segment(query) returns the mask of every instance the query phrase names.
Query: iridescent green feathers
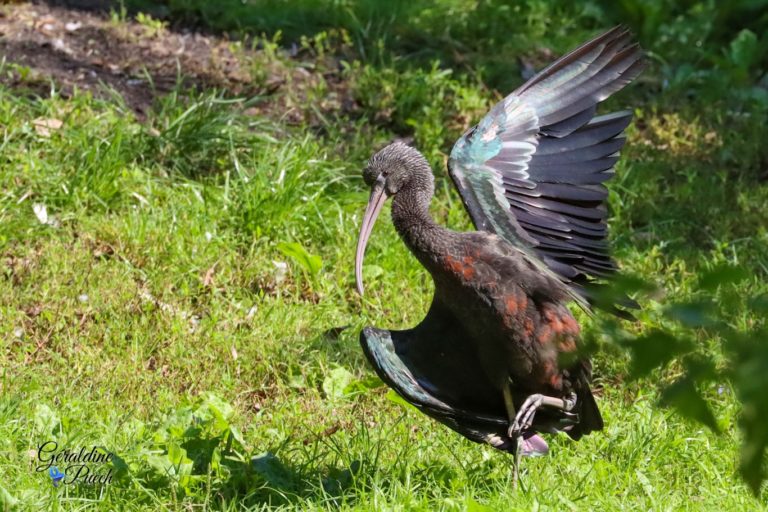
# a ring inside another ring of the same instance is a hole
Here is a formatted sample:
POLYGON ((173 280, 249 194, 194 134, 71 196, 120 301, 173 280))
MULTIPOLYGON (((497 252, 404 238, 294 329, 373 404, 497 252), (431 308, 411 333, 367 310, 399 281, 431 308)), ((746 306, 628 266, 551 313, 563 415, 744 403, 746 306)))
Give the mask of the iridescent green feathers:
POLYGON ((624 27, 617 27, 581 46, 543 70, 494 107, 480 123, 466 132, 453 148, 449 163, 450 173, 477 228, 495 233, 554 273, 582 298, 588 294, 582 286, 591 279, 608 275, 615 269, 606 244, 606 211, 603 203, 608 194, 602 182, 610 179, 620 149, 624 142, 623 131, 631 120, 631 113, 625 111, 596 117, 596 105, 632 81, 643 69, 642 50, 631 41, 631 34, 624 27))

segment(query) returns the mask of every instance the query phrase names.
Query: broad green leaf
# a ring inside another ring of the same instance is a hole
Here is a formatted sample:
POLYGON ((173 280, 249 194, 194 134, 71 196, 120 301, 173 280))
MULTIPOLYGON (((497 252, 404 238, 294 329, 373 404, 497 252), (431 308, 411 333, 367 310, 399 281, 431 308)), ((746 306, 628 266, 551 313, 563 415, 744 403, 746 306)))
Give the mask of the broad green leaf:
POLYGON ((291 259, 310 275, 314 276, 322 269, 322 259, 318 256, 310 254, 301 244, 294 242, 282 242, 277 244, 276 248, 283 254, 291 259))
POLYGON ((234 411, 233 407, 213 394, 208 394, 205 399, 195 411, 194 416, 198 421, 202 421, 204 425, 214 427, 218 433, 226 431, 229 427, 229 419, 234 415, 234 411))
POLYGON ((739 69, 746 70, 750 68, 758 55, 758 42, 757 37, 753 32, 748 29, 743 29, 738 34, 730 43, 730 59, 739 69))
POLYGON ((363 379, 355 380, 348 384, 344 390, 345 394, 365 393, 370 390, 379 388, 384 385, 379 377, 374 374, 363 379))
POLYGON ((253 470, 265 480, 272 487, 283 490, 290 489, 294 486, 295 478, 291 470, 284 465, 277 456, 270 452, 265 452, 252 458, 252 464, 253 470))
POLYGON ((119 478, 129 473, 130 472, 130 468, 126 460, 117 454, 113 454, 111 459, 111 463, 115 471, 116 476, 119 478))
POLYGON ((187 455, 187 451, 183 448, 176 444, 174 443, 169 445, 167 458, 170 463, 169 469, 169 474, 175 477, 179 484, 181 486, 186 489, 189 485, 193 467, 193 462, 187 455))
POLYGON ((353 376, 349 371, 342 367, 337 367, 330 372, 323 382, 323 390, 327 398, 332 399, 336 399, 344 397, 347 393, 347 388, 353 380, 353 376))
POLYGON ((360 461, 356 460, 351 463, 349 468, 345 469, 339 469, 334 467, 330 469, 327 477, 323 479, 322 484, 324 491, 332 495, 338 495, 351 485, 355 475, 359 473, 361 465, 360 461))
POLYGON ((683 377, 667 387, 663 390, 661 400, 662 404, 668 406, 672 406, 683 416, 698 422, 708 427, 715 432, 719 434, 719 428, 715 418, 708 404, 700 394, 696 388, 692 380, 687 377, 683 377))
POLYGON ((183 486, 186 486, 188 482, 188 477, 191 473, 193 465, 192 460, 188 458, 186 450, 175 443, 169 443, 166 454, 150 454, 145 457, 145 460, 150 467, 154 468, 160 477, 167 478, 178 483, 183 486))
POLYGON ((408 409, 416 409, 413 405, 408 402, 393 390, 391 389, 386 393, 386 398, 394 403, 395 403, 408 409))
POLYGON ((245 447, 245 442, 242 434, 236 426, 230 424, 229 431, 230 436, 241 448, 245 447))

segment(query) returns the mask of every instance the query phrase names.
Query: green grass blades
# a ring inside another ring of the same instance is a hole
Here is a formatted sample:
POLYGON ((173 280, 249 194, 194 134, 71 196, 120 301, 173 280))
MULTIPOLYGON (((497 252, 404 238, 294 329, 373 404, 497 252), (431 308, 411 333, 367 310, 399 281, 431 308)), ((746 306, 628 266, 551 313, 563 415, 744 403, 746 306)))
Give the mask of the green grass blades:
MULTIPOLYGON (((760 510, 766 498, 761 486, 767 361, 764 344, 768 264, 763 86, 764 39, 754 23, 723 32, 705 23, 711 13, 732 20, 732 12, 701 1, 673 17, 658 18, 623 1, 616 12, 600 1, 581 8, 536 1, 514 8, 490 2, 397 3, 387 16, 374 16, 385 4, 305 1, 301 10, 282 2, 264 2, 268 9, 238 2, 215 13, 207 2, 171 2, 141 19, 154 37, 190 18, 213 29, 265 34, 249 71, 266 83, 278 71, 285 85, 271 95, 240 99, 221 91, 191 91, 180 86, 157 97, 153 110, 138 115, 115 96, 86 93, 33 95, 23 87, 0 86, 0 475, 0 507, 4 510, 564 510, 760 510), (521 83, 520 70, 541 65, 622 16, 638 27, 653 63, 641 82, 605 108, 636 107, 636 117, 610 189, 612 248, 630 278, 622 286, 642 291, 636 324, 581 317, 587 347, 595 350, 596 387, 607 430, 576 443, 562 436, 550 436, 551 456, 524 461, 520 490, 511 489, 511 458, 463 439, 394 399, 366 364, 357 340, 363 325, 403 328, 421 321, 431 300, 431 281, 386 220, 377 224, 366 255, 366 298, 356 295, 352 270, 355 241, 367 195, 360 173, 371 153, 393 138, 412 137, 433 163, 438 179, 432 212, 440 223, 468 230, 469 220, 443 169, 453 140, 505 93, 521 83), (68 449, 113 453, 110 462, 89 467, 112 475, 108 484, 65 483, 78 471, 58 464, 66 482, 56 487, 37 450, 48 440, 68 449), (681 35, 701 32, 703 44, 672 45, 681 35), (349 108, 322 107, 341 93, 348 93, 349 108)), ((25 69, 5 62, 0 72, 18 77, 25 69)))

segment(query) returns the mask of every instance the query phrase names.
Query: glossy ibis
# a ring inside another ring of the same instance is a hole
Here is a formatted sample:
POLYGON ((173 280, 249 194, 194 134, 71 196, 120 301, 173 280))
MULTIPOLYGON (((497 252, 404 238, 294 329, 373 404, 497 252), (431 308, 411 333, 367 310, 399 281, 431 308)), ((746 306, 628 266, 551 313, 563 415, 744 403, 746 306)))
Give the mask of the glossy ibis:
POLYGON ((398 331, 366 327, 361 334, 362 349, 380 377, 412 405, 473 441, 488 443, 504 452, 536 454, 546 452, 546 443, 535 433, 563 431, 575 439, 604 427, 601 415, 590 390, 591 364, 577 352, 579 326, 565 304, 573 299, 585 308, 590 308, 590 281, 610 275, 615 269, 606 246, 605 181, 611 178, 631 115, 628 111, 596 115, 596 105, 635 79, 644 68, 642 52, 627 29, 619 26, 589 41, 550 65, 492 108, 490 112, 456 142, 449 159, 449 171, 477 232, 455 232, 437 224, 428 213, 434 190, 433 175, 427 160, 416 150, 402 143, 394 143, 373 154, 362 174, 371 191, 357 246, 355 272, 358 289, 362 295, 362 258, 375 221, 387 198, 392 198, 392 220, 402 240, 432 276, 435 287, 434 298, 425 319, 414 328, 398 331))

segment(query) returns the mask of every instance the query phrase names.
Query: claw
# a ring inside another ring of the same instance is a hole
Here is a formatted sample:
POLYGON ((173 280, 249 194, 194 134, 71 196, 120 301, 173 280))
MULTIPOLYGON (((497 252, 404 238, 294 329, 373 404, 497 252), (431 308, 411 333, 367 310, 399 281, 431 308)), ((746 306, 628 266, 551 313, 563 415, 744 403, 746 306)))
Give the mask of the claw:
POLYGON ((535 414, 539 407, 544 406, 560 410, 567 414, 575 408, 577 397, 572 393, 565 398, 556 398, 538 394, 530 395, 521 406, 508 430, 509 437, 514 438, 521 435, 525 431, 531 428, 534 420, 535 414))
POLYGON ((510 437, 516 437, 522 434, 522 432, 528 429, 532 426, 536 410, 544 403, 544 396, 540 394, 535 394, 529 396, 522 405, 509 429, 509 433, 510 437))

